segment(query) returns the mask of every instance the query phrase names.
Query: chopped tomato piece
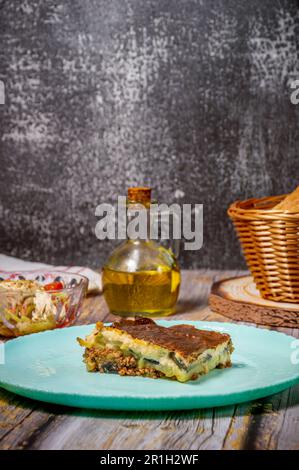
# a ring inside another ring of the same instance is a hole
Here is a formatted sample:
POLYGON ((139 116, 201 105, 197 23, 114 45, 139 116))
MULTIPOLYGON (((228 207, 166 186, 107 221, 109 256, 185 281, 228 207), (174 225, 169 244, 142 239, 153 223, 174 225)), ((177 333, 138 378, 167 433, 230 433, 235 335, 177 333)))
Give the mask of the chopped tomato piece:
POLYGON ((60 290, 64 288, 64 287, 62 283, 58 281, 54 281, 54 282, 44 285, 44 289, 47 291, 54 290, 60 290))

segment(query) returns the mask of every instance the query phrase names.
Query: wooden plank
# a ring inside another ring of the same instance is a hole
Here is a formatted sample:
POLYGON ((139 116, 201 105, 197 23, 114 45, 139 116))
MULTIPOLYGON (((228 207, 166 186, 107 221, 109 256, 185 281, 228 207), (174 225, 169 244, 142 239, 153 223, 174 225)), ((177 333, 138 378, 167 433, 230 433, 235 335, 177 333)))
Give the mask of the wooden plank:
POLYGON ((37 406, 33 404, 32 408, 21 405, 25 404, 23 399, 1 389, 0 394, 0 443, 10 432, 10 431, 16 427, 21 425, 26 419, 32 413, 37 406))
MULTIPOLYGON (((205 316, 208 303, 208 297, 210 293, 211 285, 218 280, 240 275, 244 273, 243 271, 227 271, 205 270, 196 271, 182 271, 182 282, 180 295, 178 303, 178 307, 176 315, 168 318, 171 319, 206 320, 205 316)), ((223 317, 215 313, 215 321, 220 321, 220 317, 223 322, 223 317)), ((208 308, 209 316, 214 315, 208 308)), ((226 322, 231 320, 225 319, 226 322)))
MULTIPOLYGON (((178 441, 178 449, 181 446, 195 448, 201 445, 207 446, 213 434, 213 410, 206 410, 190 412, 184 412, 180 419, 181 412, 174 414, 168 413, 157 418, 151 414, 132 416, 130 414, 124 417, 119 412, 102 412, 94 412, 86 417, 86 412, 75 414, 64 414, 48 416, 43 410, 37 409, 33 416, 29 415, 27 420, 6 436, 1 445, 7 447, 22 448, 26 447, 39 448, 47 448, 48 444, 52 448, 71 448, 72 442, 76 441, 76 430, 79 425, 83 435, 90 435, 89 428, 95 428, 93 440, 88 442, 99 448, 107 448, 107 427, 109 423, 109 444, 115 448, 119 445, 123 448, 131 448, 126 431, 120 434, 118 431, 120 426, 130 430, 130 435, 136 444, 141 433, 149 443, 149 449, 156 441, 157 430, 162 422, 161 436, 162 442, 168 442, 171 446, 173 439, 178 441), (168 438, 166 431, 172 428, 178 429, 173 438, 168 438), (189 441, 183 443, 182 439, 189 434, 189 441), (200 413, 200 426, 197 424, 200 413), (107 424, 107 413, 110 417, 107 424), (54 441, 58 435, 58 442, 54 441), (113 413, 114 419, 110 418, 113 413), (135 429, 133 434, 131 428, 135 429), (183 417, 187 414, 187 418, 183 417)), ((206 272, 202 273, 187 273, 183 274, 183 284, 182 291, 183 299, 193 298, 192 307, 205 306, 211 282, 214 278, 214 274, 210 275, 206 272)), ((106 315, 107 311, 103 304, 103 299, 96 296, 87 298, 79 323, 92 322, 105 319, 114 319, 106 315)), ((222 419, 217 419, 217 429, 223 429, 222 434, 219 430, 219 436, 224 436, 226 432, 222 419)), ((139 443, 141 449, 144 444, 143 441, 139 443)), ((83 447, 87 446, 87 442, 82 442, 83 447)), ((230 417, 225 417, 229 424, 230 417)))
MULTIPOLYGON (((293 449, 299 446, 299 387, 297 386, 272 396, 263 398, 251 403, 237 405, 228 434, 223 446, 224 449, 246 449, 250 450, 281 449, 293 449), (292 442, 292 446, 288 447, 288 442, 292 442), (289 408, 291 403, 294 408, 289 408)), ((293 329, 282 328, 278 331, 298 337, 298 329, 293 329)))
POLYGON ((102 449, 192 449, 219 448, 223 440, 233 407, 229 407, 218 411, 206 410, 150 413, 90 412, 87 417, 84 412, 80 417, 73 417, 57 426, 57 421, 53 423, 32 448, 41 449, 71 449, 75 448, 102 449))
POLYGON ((23 419, 19 419, 15 421, 8 421, 8 428, 0 440, 0 449, 4 450, 13 449, 22 449, 26 448, 33 435, 42 433, 47 424, 54 420, 59 407, 51 408, 46 406, 44 409, 40 409, 36 403, 29 400, 21 399, 16 413, 20 413, 20 410, 23 410, 24 415, 23 419))
MULTIPOLYGON (((60 412, 66 411, 66 416, 71 412, 68 408, 46 405, 43 407, 37 402, 20 397, 0 389, 0 449, 15 448, 25 448, 36 433, 40 433, 48 423, 56 419, 60 412)), ((108 315, 108 311, 102 295, 89 295, 84 301, 83 307, 80 315, 75 324, 83 324, 94 323, 98 321, 104 321, 108 315)))
MULTIPOLYGON (((229 427, 227 435, 223 443, 223 449, 274 449, 278 448, 283 449, 293 449, 299 446, 299 385, 279 394, 253 402, 237 405, 229 427), (293 408, 289 409, 291 403, 293 408)), ((222 315, 212 312, 208 307, 201 312, 201 318, 211 321, 230 321, 222 315)), ((275 330, 298 337, 298 330, 293 330, 286 328, 275 328, 275 330)), ((253 325, 247 322, 237 322, 243 324, 253 325)), ((222 279, 230 276, 221 276, 222 279)), ((241 272, 235 275, 242 275, 241 272)))
MULTIPOLYGON (((254 418, 248 432, 244 448, 261 450, 262 449, 295 448, 299 448, 299 389, 298 385, 270 397, 267 397, 255 403, 254 418), (292 442, 292 447, 288 447, 290 442, 292 442)), ((274 330, 299 338, 299 333, 298 329, 279 328, 274 330)), ((292 351, 290 349, 290 357, 292 351)))
POLYGON ((234 407, 228 407, 215 410, 211 409, 180 412, 134 413, 106 411, 78 411, 70 416, 60 415, 40 432, 39 428, 25 443, 25 448, 40 449, 140 449, 216 449, 220 447, 226 434, 232 412, 234 407))
POLYGON ((286 449, 287 450, 299 450, 299 387, 299 383, 297 386, 293 387, 289 390, 287 402, 283 420, 280 428, 276 436, 276 448, 280 450, 286 449))
MULTIPOLYGON (((80 410, 50 405, 43 405, 33 401, 23 399, 4 391, 0 391, 0 448, 67 449, 79 448, 100 449, 194 449, 293 448, 298 447, 298 424, 299 409, 298 386, 281 394, 256 402, 216 409, 153 413, 80 410)), ((207 299, 212 281, 240 274, 236 272, 201 271, 184 272, 179 310, 177 314, 169 319, 196 319, 220 321, 228 321, 228 319, 207 309, 207 299)), ((92 296, 85 301, 83 311, 78 323, 91 323, 101 320, 114 320, 109 314, 102 296, 92 296)))
POLYGON ((98 321, 104 321, 107 317, 109 312, 106 304, 102 295, 88 295, 84 301, 83 305, 82 310, 76 322, 77 325, 95 323, 98 321))

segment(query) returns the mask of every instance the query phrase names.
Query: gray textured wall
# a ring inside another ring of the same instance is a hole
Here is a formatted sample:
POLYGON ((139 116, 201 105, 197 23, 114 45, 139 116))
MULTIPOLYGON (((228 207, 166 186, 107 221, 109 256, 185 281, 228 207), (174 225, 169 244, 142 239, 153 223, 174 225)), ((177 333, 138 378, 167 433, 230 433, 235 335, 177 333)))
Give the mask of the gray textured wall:
POLYGON ((226 215, 226 207, 235 199, 290 191, 298 181, 299 108, 290 103, 290 81, 299 77, 298 48, 299 17, 297 1, 253 0, 63 0, 9 0, 0 2, 0 77, 6 84, 6 105, 0 107, 0 180, 1 252, 50 262, 83 263, 96 266, 102 263, 109 247, 107 242, 97 242, 93 232, 96 221, 94 210, 98 203, 125 193, 127 185, 152 185, 159 201, 201 203, 205 205, 204 247, 201 251, 184 253, 180 262, 187 267, 238 267, 242 262, 237 243, 226 215))

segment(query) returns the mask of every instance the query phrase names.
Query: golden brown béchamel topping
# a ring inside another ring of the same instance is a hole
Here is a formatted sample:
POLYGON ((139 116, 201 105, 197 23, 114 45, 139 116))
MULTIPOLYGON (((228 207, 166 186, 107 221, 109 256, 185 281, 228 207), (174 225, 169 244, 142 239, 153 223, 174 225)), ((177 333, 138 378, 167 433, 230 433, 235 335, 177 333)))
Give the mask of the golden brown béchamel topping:
POLYGON ((204 330, 200 330, 191 325, 185 325, 185 324, 168 327, 163 327, 158 325, 152 320, 148 318, 138 317, 134 320, 124 319, 113 323, 112 327, 119 329, 129 334, 134 338, 150 342, 170 350, 178 352, 183 356, 188 356, 194 353, 201 353, 208 349, 214 349, 220 344, 230 339, 230 335, 212 331, 204 330))

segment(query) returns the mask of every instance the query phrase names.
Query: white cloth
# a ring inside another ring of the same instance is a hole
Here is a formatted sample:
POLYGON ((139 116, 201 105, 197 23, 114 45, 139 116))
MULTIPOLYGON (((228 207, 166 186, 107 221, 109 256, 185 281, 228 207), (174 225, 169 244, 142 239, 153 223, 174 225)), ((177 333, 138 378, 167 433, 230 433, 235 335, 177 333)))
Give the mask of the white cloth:
POLYGON ((75 266, 53 266, 48 264, 33 262, 26 261, 2 254, 0 254, 0 270, 5 272, 18 271, 27 271, 45 269, 62 271, 77 274, 81 274, 88 278, 89 282, 88 288, 88 292, 100 292, 102 288, 101 274, 88 268, 75 266))

